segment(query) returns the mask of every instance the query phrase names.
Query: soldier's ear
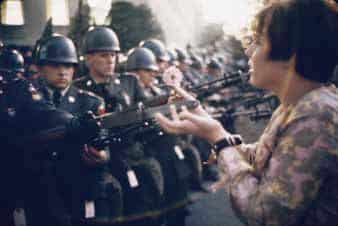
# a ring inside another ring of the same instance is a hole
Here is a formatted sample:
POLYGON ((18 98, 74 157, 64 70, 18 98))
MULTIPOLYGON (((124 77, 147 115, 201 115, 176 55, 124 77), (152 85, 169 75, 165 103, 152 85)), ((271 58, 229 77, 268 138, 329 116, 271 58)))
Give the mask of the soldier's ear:
POLYGON ((91 54, 86 54, 85 57, 86 66, 89 67, 91 65, 92 59, 93 58, 91 54))

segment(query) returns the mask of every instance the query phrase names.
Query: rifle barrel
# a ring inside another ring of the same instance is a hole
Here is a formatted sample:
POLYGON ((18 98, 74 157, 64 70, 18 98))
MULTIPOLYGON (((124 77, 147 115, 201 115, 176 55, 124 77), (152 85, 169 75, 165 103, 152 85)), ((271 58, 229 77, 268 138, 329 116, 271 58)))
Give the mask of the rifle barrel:
POLYGON ((170 115, 170 106, 174 104, 179 112, 184 105, 189 109, 193 109, 199 105, 199 101, 180 101, 175 103, 171 104, 162 105, 148 108, 140 109, 133 111, 122 112, 112 113, 108 113, 101 116, 96 117, 97 120, 99 120, 103 128, 109 129, 128 126, 129 125, 153 119, 155 113, 159 112, 165 115, 170 115))

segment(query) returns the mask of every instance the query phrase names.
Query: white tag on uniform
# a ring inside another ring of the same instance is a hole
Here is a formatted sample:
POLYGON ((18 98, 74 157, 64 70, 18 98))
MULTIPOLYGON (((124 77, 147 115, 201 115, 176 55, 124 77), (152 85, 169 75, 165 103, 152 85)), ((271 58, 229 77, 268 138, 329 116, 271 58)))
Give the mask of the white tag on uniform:
POLYGON ((28 225, 26 223, 26 219, 25 212, 23 208, 16 208, 13 213, 14 223, 15 226, 24 226, 28 225))
POLYGON ((180 160, 184 160, 185 158, 185 157, 181 148, 179 147, 181 146, 176 145, 174 148, 174 150, 177 156, 180 160))
POLYGON ((138 187, 139 185, 135 172, 132 170, 128 170, 127 173, 129 183, 132 188, 138 187))
POLYGON ((85 201, 85 218, 94 218, 95 216, 95 205, 94 201, 85 201))

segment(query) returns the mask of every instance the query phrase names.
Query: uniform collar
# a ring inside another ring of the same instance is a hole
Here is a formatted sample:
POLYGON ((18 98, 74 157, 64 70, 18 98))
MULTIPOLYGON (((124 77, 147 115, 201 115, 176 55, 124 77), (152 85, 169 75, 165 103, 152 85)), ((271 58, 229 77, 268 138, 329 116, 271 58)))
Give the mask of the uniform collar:
POLYGON ((108 77, 105 82, 98 82, 97 79, 96 81, 94 77, 90 75, 88 76, 89 80, 90 80, 96 85, 104 84, 108 84, 112 81, 116 79, 118 79, 118 75, 116 74, 113 75, 108 77))
MULTIPOLYGON (((60 92, 62 97, 64 97, 66 95, 70 88, 70 86, 68 86, 68 87, 60 92)), ((48 86, 46 86, 48 93, 52 96, 55 91, 56 90, 48 86)))

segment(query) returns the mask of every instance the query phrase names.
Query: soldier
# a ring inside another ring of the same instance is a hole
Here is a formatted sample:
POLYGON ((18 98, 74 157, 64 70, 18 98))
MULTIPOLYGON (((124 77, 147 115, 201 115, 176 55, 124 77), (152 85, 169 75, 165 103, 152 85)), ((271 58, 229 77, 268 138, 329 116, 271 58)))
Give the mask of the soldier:
MULTIPOLYGON (((103 27, 96 27, 89 30, 85 38, 85 45, 86 63, 89 70, 89 74, 75 82, 75 85, 83 89, 91 91, 103 98, 106 103, 106 108, 108 112, 120 111, 129 106, 134 105, 140 101, 142 96, 142 92, 135 77, 129 75, 121 76, 114 73, 117 53, 120 49, 118 40, 116 35, 111 29, 103 27)), ((111 147, 112 164, 111 165, 113 175, 117 177, 121 183, 124 191, 125 215, 141 215, 147 212, 152 216, 154 210, 158 210, 162 198, 163 188, 163 182, 162 173, 158 162, 153 158, 146 157, 143 151, 143 147, 140 142, 132 141, 129 147, 127 148, 111 147)), ((157 222, 146 222, 147 225, 153 224, 157 222)))
POLYGON ((221 78, 222 76, 222 66, 217 60, 213 59, 211 59, 209 63, 207 65, 207 70, 208 80, 210 81, 221 78))
MULTIPOLYGON (((89 145, 80 145, 72 143, 65 145, 56 146, 51 148, 54 152, 54 158, 51 162, 53 172, 55 170, 55 181, 50 181, 54 178, 47 178, 47 180, 56 185, 55 196, 60 196, 71 217, 76 219, 95 218, 100 220, 105 219, 113 219, 122 215, 122 194, 121 187, 118 181, 110 175, 107 164, 109 155, 105 150, 99 150, 89 145), (94 210, 95 215, 87 213, 94 210)), ((37 57, 37 63, 39 67, 39 71, 41 75, 37 82, 38 91, 43 94, 44 98, 57 108, 68 112, 75 115, 90 111, 97 115, 104 113, 104 103, 102 99, 89 92, 81 90, 71 84, 75 68, 78 62, 75 46, 71 40, 63 36, 53 36, 44 42, 41 46, 40 52, 37 57)))
POLYGON ((177 59, 178 57, 176 51, 171 49, 167 49, 168 54, 169 56, 169 60, 168 62, 169 66, 173 66, 177 67, 179 64, 178 60, 177 59))
MULTIPOLYGON (((154 131, 154 133, 148 135, 145 148, 147 154, 155 157, 160 162, 164 177, 164 199, 163 208, 171 209, 166 218, 167 225, 184 225, 185 214, 186 212, 184 207, 187 203, 187 198, 188 180, 191 174, 191 170, 188 165, 187 158, 182 150, 178 137, 166 134, 158 135, 158 131, 154 131)), ((144 87, 144 96, 145 100, 150 100, 156 97, 166 96, 166 92, 154 85, 153 81, 158 73, 160 67, 157 62, 155 55, 147 48, 135 48, 128 54, 127 65, 127 73, 137 77, 141 87, 144 87)), ((162 51, 166 51, 164 47, 162 51)), ((164 100, 165 103, 168 100, 164 100)))
POLYGON ((1 67, 3 71, 10 71, 14 72, 17 77, 23 78, 24 70, 24 59, 22 55, 16 50, 12 49, 8 49, 6 48, 2 50, 2 54, 7 56, 1 63, 0 67, 1 67))
POLYGON ((192 63, 187 54, 184 50, 180 49, 176 48, 178 49, 175 49, 176 53, 177 53, 179 65, 178 66, 179 70, 183 73, 184 77, 184 86, 193 86, 197 85, 201 83, 200 78, 195 75, 191 73, 190 68, 191 63, 192 63))
MULTIPOLYGON (((26 160, 27 156, 34 160, 39 156, 50 156, 48 152, 44 152, 41 148, 41 146, 52 141, 65 142, 70 138, 82 143, 89 141, 98 135, 99 128, 96 121, 87 114, 79 117, 75 117, 69 113, 57 110, 48 104, 37 91, 33 85, 25 80, 17 76, 17 67, 11 68, 5 63, 13 54, 20 55, 15 51, 4 51, 0 53, 0 121, 1 125, 0 134, 0 143, 2 150, 6 150, 3 154, 4 161, 1 165, 1 178, 7 182, 2 184, 0 194, 0 199, 1 211, 0 216, 2 225, 27 224, 24 208, 26 207, 26 198, 35 194, 40 194, 33 189, 41 182, 34 175, 34 171, 26 160), (37 136, 41 131, 52 128, 58 128, 59 133, 52 136, 49 134, 41 134, 44 136, 37 136), (22 138, 29 135, 32 139, 27 140, 22 138)), ((42 198, 40 196, 34 195, 34 201, 40 202, 42 198)))
POLYGON ((154 39, 148 39, 150 40, 142 41, 139 46, 151 50, 154 55, 155 55, 156 59, 157 65, 159 68, 159 72, 162 73, 163 73, 165 69, 169 66, 168 63, 170 59, 170 57, 167 50, 166 50, 165 46, 160 40, 154 39))
MULTIPOLYGON (((199 154, 197 150, 190 142, 190 137, 180 137, 178 140, 178 137, 172 137, 171 142, 173 142, 171 146, 169 145, 164 148, 174 147, 179 144, 179 145, 183 150, 186 156, 186 160, 189 164, 192 171, 191 180, 191 188, 198 190, 202 189, 203 191, 202 184, 201 159, 199 154)), ((153 39, 149 39, 139 44, 145 48, 150 49, 156 58, 156 63, 159 69, 157 73, 157 79, 159 77, 161 82, 164 71, 168 68, 170 59, 170 55, 166 49, 164 44, 159 40, 153 39)), ((149 83, 144 91, 148 95, 148 99, 157 96, 166 95, 170 94, 171 89, 165 85, 163 81, 160 84, 156 84, 156 80, 152 79, 149 83), (161 88, 157 87, 161 84, 161 88)), ((177 172, 180 174, 188 175, 184 167, 180 170, 185 172, 177 172)), ((158 140, 157 144, 159 149, 162 149, 162 143, 158 140)), ((201 75, 194 75, 190 70, 188 74, 198 77, 201 75)), ((147 73, 143 73, 143 76, 139 76, 141 80, 147 73)), ((139 58, 140 60, 148 58, 144 56, 139 58)), ((183 53, 180 54, 181 62, 183 57, 183 53)), ((186 63, 191 63, 187 58, 186 63)), ((156 145, 152 143, 152 147, 156 147, 156 145)), ((168 134, 164 137, 171 137, 168 134)), ((182 199, 182 198, 177 197, 175 198, 182 199)), ((143 55, 141 54, 134 54, 137 55, 143 55)), ((171 150, 169 153, 173 151, 171 150)))
POLYGON ((193 68, 194 73, 196 73, 200 75, 201 78, 204 73, 204 67, 202 58, 198 57, 200 56, 194 55, 192 56, 191 57, 192 62, 191 66, 192 70, 193 68))

